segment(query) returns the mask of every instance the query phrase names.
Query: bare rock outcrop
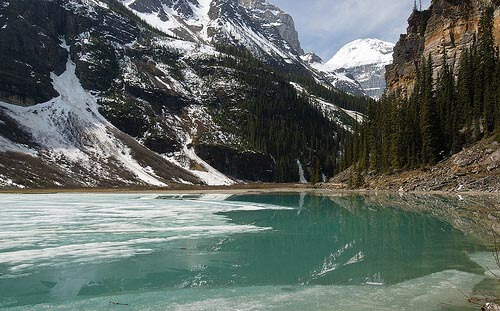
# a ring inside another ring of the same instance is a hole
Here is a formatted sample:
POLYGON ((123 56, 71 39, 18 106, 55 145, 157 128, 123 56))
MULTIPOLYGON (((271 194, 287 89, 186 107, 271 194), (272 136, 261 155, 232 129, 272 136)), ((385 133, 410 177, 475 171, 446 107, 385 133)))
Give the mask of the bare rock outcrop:
POLYGON ((282 10, 266 1, 260 0, 239 0, 242 5, 248 9, 250 9, 255 16, 262 20, 266 21, 265 27, 276 28, 281 36, 296 53, 300 55, 305 54, 301 46, 293 18, 282 10))
MULTIPOLYGON (((415 170, 394 172, 390 174, 378 174, 363 176, 364 183, 361 188, 380 190, 386 190, 406 192, 424 192, 435 191, 458 192, 489 192, 496 193, 500 192, 500 144, 492 138, 479 142, 466 148, 460 152, 432 167, 428 168, 423 168, 415 170)), ((348 187, 350 178, 352 179, 355 174, 348 170, 338 175, 327 184, 317 186, 321 188, 329 188, 340 189, 348 187)))
POLYGON ((488 5, 493 5, 495 9, 494 18, 494 35, 496 44, 500 44, 500 2, 496 0, 433 0, 429 9, 422 11, 414 11, 408 21, 407 34, 402 35, 394 50, 394 59, 393 64, 387 67, 386 79, 388 93, 400 92, 404 95, 410 95, 413 89, 418 65, 423 56, 431 55, 434 61, 434 75, 436 78, 442 67, 444 54, 446 53, 447 61, 456 74, 458 73, 458 63, 463 51, 471 45, 478 30, 478 26, 482 10, 488 5))

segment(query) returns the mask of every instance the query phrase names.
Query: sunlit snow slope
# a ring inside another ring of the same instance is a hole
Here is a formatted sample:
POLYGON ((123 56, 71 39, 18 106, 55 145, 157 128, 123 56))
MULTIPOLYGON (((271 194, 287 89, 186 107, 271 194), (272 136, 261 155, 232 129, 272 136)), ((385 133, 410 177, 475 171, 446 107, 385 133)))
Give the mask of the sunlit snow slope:
MULTIPOLYGON (((47 175, 55 175, 60 182, 55 181, 54 186, 68 185, 91 187, 102 184, 121 185, 165 186, 169 183, 176 183, 180 177, 190 183, 200 183, 199 179, 167 162, 158 156, 151 156, 151 153, 132 139, 118 130, 102 117, 97 109, 96 98, 83 89, 75 73, 75 64, 68 60, 66 71, 59 76, 52 74, 54 88, 61 95, 48 102, 30 107, 23 107, 0 102, 3 117, 21 125, 24 134, 33 144, 24 144, 14 137, 0 137, 2 154, 20 153, 27 157, 32 157, 33 166, 22 169, 26 174, 34 173, 30 170, 43 170, 41 163, 51 165, 51 169, 47 171, 47 175), (148 154, 143 159, 141 154, 148 154)), ((0 175, 0 182, 6 186, 13 185, 11 174, 16 174, 17 167, 6 167, 0 175)), ((32 180, 27 177, 28 187, 45 182, 42 180, 32 180)), ((26 185, 18 184, 19 188, 26 185)), ((46 182, 51 183, 48 177, 46 182)))

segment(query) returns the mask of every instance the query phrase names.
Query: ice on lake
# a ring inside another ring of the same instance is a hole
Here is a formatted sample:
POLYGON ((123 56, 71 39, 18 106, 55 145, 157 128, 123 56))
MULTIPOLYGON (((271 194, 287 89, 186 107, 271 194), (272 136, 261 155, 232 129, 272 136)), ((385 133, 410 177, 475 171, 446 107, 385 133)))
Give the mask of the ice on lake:
MULTIPOLYGON (((376 204, 362 196, 329 197, 301 194, 204 195, 119 194, 60 194, 34 195, 0 195, 0 308, 11 310, 298 310, 350 309, 355 310, 462 310, 469 307, 460 291, 469 292, 487 276, 486 266, 494 265, 491 255, 481 241, 442 215, 418 208, 410 210, 386 203, 376 204)), ((432 198, 442 203, 455 208, 456 203, 442 198, 432 198)))

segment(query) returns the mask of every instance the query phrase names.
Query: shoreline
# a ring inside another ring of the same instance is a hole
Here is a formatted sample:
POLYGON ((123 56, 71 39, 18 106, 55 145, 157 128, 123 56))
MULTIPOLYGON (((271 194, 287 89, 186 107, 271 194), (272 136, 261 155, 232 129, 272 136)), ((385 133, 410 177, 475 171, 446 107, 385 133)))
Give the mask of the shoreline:
POLYGON ((48 188, 26 189, 0 189, 0 195, 5 194, 56 194, 60 193, 73 194, 82 193, 95 194, 118 193, 122 194, 147 193, 174 194, 234 194, 257 193, 304 193, 304 192, 317 194, 332 195, 346 195, 350 194, 369 195, 390 194, 407 195, 405 194, 424 195, 469 196, 500 196, 500 192, 474 191, 405 191, 387 190, 365 189, 348 190, 346 189, 332 189, 316 188, 310 184, 239 184, 241 185, 221 186, 184 186, 165 188, 146 187, 116 188, 48 188))

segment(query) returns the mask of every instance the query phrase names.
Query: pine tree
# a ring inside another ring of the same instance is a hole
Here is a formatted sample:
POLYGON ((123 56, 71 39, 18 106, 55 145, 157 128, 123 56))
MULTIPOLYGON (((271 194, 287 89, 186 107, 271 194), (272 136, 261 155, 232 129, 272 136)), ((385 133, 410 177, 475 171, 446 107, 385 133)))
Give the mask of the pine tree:
POLYGON ((456 110, 455 103, 456 102, 455 95, 455 81, 452 73, 447 61, 446 50, 444 50, 443 64, 443 68, 439 76, 439 79, 437 87, 437 94, 436 103, 438 110, 438 117, 443 140, 443 147, 447 153, 452 150, 454 133, 455 129, 453 126, 453 114, 456 110))
POLYGON ((485 135, 493 131, 495 124, 494 125, 495 102, 495 92, 494 79, 496 59, 496 53, 494 45, 493 30, 493 23, 494 11, 493 7, 489 6, 482 13, 479 25, 478 42, 478 55, 479 63, 477 71, 481 73, 483 80, 483 85, 482 94, 477 95, 482 97, 482 116, 484 120, 484 127, 485 135))
POLYGON ((391 131, 392 133, 390 137, 390 161, 392 168, 397 169, 401 168, 401 152, 402 140, 401 133, 402 135, 401 128, 401 115, 400 113, 401 109, 398 102, 397 102, 394 97, 389 99, 389 101, 393 101, 395 104, 391 110, 391 131))
POLYGON ((358 165, 356 165, 355 172, 354 182, 354 186, 355 188, 359 188, 363 186, 364 182, 364 179, 362 175, 361 170, 358 165))
POLYGON ((431 55, 429 54, 428 60, 422 64, 424 77, 423 84, 422 109, 421 116, 422 142, 422 164, 434 164, 438 162, 441 149, 440 147, 441 141, 439 126, 433 92, 433 64, 431 55))
POLYGON ((316 161, 315 168, 313 176, 311 183, 315 184, 321 181, 321 176, 319 160, 317 158, 316 161))

